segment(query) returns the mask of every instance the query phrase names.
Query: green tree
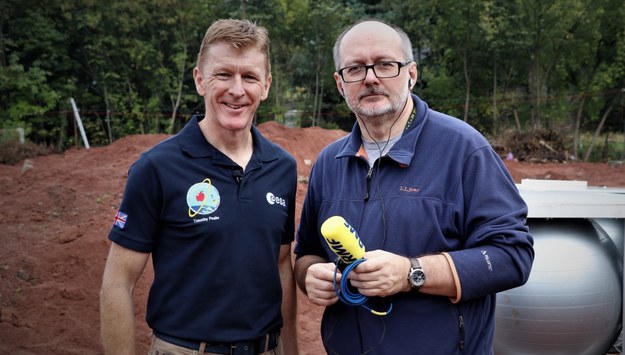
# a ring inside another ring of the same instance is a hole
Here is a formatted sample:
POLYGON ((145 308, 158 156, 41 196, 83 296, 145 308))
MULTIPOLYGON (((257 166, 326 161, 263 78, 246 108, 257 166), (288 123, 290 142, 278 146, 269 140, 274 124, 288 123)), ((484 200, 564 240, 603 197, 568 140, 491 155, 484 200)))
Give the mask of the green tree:
POLYGON ((461 77, 464 84, 463 120, 468 122, 473 80, 475 71, 474 62, 484 49, 484 34, 480 25, 480 16, 488 2, 460 2, 452 0, 441 0, 432 3, 437 25, 433 35, 433 40, 439 48, 446 48, 441 57, 450 73, 461 77))
POLYGON ((528 91, 532 104, 530 116, 531 126, 536 129, 546 124, 547 128, 551 126, 550 117, 543 119, 541 113, 542 107, 545 103, 550 89, 555 83, 552 79, 553 72, 557 71, 562 59, 570 55, 569 49, 573 41, 583 31, 585 23, 593 23, 597 7, 597 0, 572 0, 567 2, 532 0, 520 0, 520 20, 527 26, 528 42, 528 91))
POLYGON ((24 127, 27 135, 50 144, 55 144, 62 140, 58 123, 63 117, 49 113, 64 103, 62 92, 73 86, 72 82, 67 79, 67 73, 72 71, 72 62, 68 55, 67 43, 69 34, 65 32, 58 22, 52 20, 54 16, 58 16, 58 1, 52 1, 46 5, 35 1, 20 1, 6 0, 0 6, 0 116, 3 128, 24 127))
MULTIPOLYGON (((495 134, 511 127, 518 129, 556 129, 573 134, 573 155, 578 156, 578 136, 585 131, 594 131, 593 142, 602 131, 624 129, 622 89, 625 85, 625 4, 618 0, 572 0, 567 2, 551 0, 487 0, 460 2, 441 0, 406 2, 387 0, 141 0, 134 1, 49 0, 44 3, 32 0, 4 0, 0 5, 0 123, 3 128, 25 127, 29 140, 63 148, 78 142, 68 98, 75 98, 92 144, 104 144, 127 134, 177 131, 192 113, 203 110, 203 100, 196 93, 191 73, 202 38, 208 26, 217 18, 247 18, 267 27, 270 33, 273 82, 269 98, 259 109, 256 121, 275 120, 283 122, 286 112, 293 109, 303 113, 301 125, 319 125, 352 129, 353 116, 337 93, 333 77, 332 45, 343 27, 363 17, 381 18, 401 27, 411 36, 420 77, 414 90, 433 107, 470 122, 478 128, 495 134)), ((584 147, 582 153, 589 158, 592 147, 584 147)))

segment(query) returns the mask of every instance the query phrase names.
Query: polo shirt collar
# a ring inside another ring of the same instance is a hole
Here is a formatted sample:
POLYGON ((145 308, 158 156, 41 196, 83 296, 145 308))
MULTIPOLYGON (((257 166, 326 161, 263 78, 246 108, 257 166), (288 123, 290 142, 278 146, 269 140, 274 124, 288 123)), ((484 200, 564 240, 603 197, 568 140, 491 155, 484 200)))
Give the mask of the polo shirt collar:
MULTIPOLYGON (((181 150, 192 157, 196 158, 207 157, 215 159, 224 155, 220 152, 211 144, 205 138, 199 126, 199 121, 204 118, 204 115, 194 115, 178 134, 178 140, 181 150)), ((278 154, 270 142, 265 138, 261 134, 255 125, 252 125, 251 130, 254 145, 253 158, 260 157, 260 160, 264 162, 270 161, 278 158, 278 154)))

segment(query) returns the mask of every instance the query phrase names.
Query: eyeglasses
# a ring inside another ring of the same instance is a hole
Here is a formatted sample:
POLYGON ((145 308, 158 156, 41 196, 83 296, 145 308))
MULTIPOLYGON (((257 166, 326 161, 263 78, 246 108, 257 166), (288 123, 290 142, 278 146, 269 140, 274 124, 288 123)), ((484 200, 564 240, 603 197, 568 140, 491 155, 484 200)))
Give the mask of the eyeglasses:
POLYGON ((410 61, 403 62, 393 61, 382 61, 369 65, 357 65, 345 67, 337 71, 345 83, 352 83, 361 81, 365 79, 369 69, 371 69, 377 78, 392 78, 398 76, 401 68, 412 62, 410 61))

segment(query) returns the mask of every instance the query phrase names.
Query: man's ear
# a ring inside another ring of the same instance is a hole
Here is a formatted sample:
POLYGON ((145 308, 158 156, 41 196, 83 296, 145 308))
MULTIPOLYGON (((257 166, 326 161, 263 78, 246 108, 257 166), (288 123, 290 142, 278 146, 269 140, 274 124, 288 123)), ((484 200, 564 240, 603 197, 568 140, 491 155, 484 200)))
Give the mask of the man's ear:
POLYGON ((345 97, 344 89, 343 87, 343 83, 339 74, 338 73, 334 73, 335 82, 336 82, 337 89, 342 97, 345 97))
POLYGON ((195 84, 196 90, 200 96, 204 96, 205 92, 206 92, 203 85, 203 77, 198 68, 196 66, 193 71, 193 76, 195 84))
POLYGON ((410 67, 409 71, 410 79, 409 86, 411 90, 413 86, 413 85, 417 83, 418 75, 418 71, 417 64, 414 62, 413 62, 410 67))
POLYGON ((261 94, 261 101, 263 101, 268 98, 269 91, 272 81, 272 76, 273 75, 269 74, 266 79, 264 84, 262 96, 261 94))

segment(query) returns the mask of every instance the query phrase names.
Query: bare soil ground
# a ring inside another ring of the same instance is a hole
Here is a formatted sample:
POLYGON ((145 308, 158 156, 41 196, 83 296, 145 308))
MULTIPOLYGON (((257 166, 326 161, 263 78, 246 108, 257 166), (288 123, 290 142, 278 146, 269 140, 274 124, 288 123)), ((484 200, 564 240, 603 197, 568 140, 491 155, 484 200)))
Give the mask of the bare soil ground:
MULTIPOLYGON (((43 155, 24 160, 12 165, 0 165, 0 272, 0 354, 100 354, 98 299, 102 271, 110 244, 107 235, 120 201, 128 168, 141 152, 167 137, 166 135, 140 135, 124 137, 110 146, 87 149, 72 149, 61 154, 43 155)), ((516 182, 524 178, 585 180, 592 186, 625 187, 625 165, 613 164, 567 163, 530 163, 511 160, 505 162, 516 182)), ((311 164, 322 147, 346 133, 342 131, 317 128, 287 128, 276 123, 270 122, 259 125, 260 130, 270 139, 283 146, 295 156, 298 162, 298 173, 302 178, 298 188, 298 214, 306 189, 305 179, 310 171, 311 164)), ((321 309, 311 305, 299 294, 299 341, 304 354, 323 354, 318 333, 321 309)), ((138 347, 139 353, 146 354, 150 332, 144 321, 146 292, 152 275, 149 268, 140 281, 135 294, 139 342, 138 347)), ((4 149, 4 154, 18 154, 4 149)))

